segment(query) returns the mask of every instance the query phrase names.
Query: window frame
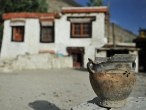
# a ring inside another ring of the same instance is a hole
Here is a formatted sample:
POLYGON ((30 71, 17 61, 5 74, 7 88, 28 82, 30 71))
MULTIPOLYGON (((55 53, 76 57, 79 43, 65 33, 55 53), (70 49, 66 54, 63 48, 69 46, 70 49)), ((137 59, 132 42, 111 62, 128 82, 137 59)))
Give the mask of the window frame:
POLYGON ((46 25, 44 26, 40 24, 40 42, 43 43, 54 43, 55 41, 55 35, 54 24, 54 22, 52 26, 46 25), (52 37, 51 35, 52 39, 51 41, 47 41, 43 40, 42 32, 43 28, 48 28, 52 29, 52 37))
POLYGON ((11 41, 16 42, 24 42, 25 30, 25 26, 11 26, 12 33, 11 37, 11 41), (23 34, 21 38, 21 40, 16 40, 16 36, 13 34, 15 34, 14 31, 15 28, 20 28, 18 27, 23 27, 23 34))
POLYGON ((70 31, 71 35, 70 34, 71 38, 92 38, 92 22, 79 22, 81 23, 75 22, 71 22, 71 33, 70 31), (89 34, 84 34, 84 30, 83 26, 84 24, 88 24, 90 28, 89 30, 89 34), (75 34, 75 29, 76 31, 75 26, 75 24, 79 24, 80 26, 80 34, 75 34))

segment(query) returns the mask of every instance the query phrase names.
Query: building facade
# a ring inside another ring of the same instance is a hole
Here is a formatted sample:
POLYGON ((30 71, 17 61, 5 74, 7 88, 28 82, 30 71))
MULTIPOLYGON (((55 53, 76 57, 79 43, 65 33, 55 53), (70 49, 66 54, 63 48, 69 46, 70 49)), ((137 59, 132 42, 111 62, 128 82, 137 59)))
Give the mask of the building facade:
POLYGON ((86 67, 86 65, 88 58, 94 58, 95 56, 95 48, 100 48, 107 43, 107 38, 105 34, 105 30, 106 26, 105 27, 106 17, 108 12, 108 8, 106 7, 68 7, 61 9, 61 12, 57 13, 8 13, 3 15, 4 23, 4 31, 1 52, 1 57, 4 58, 14 58, 18 56, 16 55, 23 55, 27 53, 32 54, 36 54, 46 52, 58 54, 63 56, 70 55, 73 57, 73 65, 76 67, 86 67))

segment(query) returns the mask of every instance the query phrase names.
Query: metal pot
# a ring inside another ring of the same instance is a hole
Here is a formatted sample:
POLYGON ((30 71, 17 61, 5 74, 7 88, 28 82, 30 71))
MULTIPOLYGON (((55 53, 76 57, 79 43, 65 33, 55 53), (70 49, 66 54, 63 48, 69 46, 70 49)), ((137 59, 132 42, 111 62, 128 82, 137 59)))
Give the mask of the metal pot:
POLYGON ((134 72, 135 67, 135 63, 134 62, 136 58, 136 56, 135 55, 123 54, 117 54, 112 57, 106 58, 97 57, 94 63, 90 58, 89 61, 87 64, 87 68, 90 74, 90 77, 89 75, 91 85, 95 93, 96 93, 100 100, 98 103, 100 106, 109 107, 121 107, 125 105, 127 97, 129 96, 131 92, 133 87, 136 80, 135 75, 135 70, 134 72))

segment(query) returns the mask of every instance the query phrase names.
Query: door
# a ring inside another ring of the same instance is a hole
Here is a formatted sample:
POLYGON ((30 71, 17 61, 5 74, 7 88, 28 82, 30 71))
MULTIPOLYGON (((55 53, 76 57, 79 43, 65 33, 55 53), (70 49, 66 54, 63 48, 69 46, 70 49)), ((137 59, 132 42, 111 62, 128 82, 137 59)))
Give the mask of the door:
POLYGON ((79 68, 83 67, 84 63, 84 48, 82 47, 67 47, 67 50, 68 54, 72 56, 73 60, 73 67, 78 68, 79 68))

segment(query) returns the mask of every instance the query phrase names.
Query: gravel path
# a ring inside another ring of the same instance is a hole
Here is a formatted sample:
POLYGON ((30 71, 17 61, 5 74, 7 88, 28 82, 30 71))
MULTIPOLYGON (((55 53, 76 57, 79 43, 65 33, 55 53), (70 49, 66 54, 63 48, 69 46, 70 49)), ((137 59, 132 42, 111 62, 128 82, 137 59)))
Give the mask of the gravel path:
MULTIPOLYGON (((0 110, 70 110, 68 109, 79 104, 86 101, 91 100, 96 96, 93 91, 90 85, 90 83, 88 77, 89 75, 87 71, 71 69, 59 69, 55 70, 51 70, 19 71, 11 73, 1 73, 0 71, 0 110)), ((133 92, 132 92, 131 96, 138 97, 142 97, 146 96, 146 75, 142 74, 138 74, 137 77, 137 82, 133 92)))

